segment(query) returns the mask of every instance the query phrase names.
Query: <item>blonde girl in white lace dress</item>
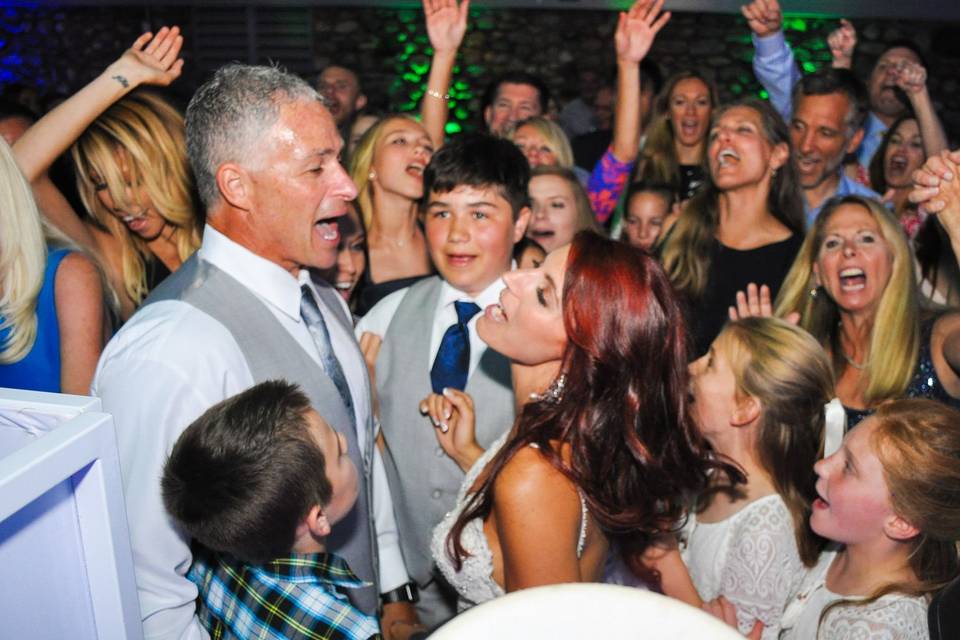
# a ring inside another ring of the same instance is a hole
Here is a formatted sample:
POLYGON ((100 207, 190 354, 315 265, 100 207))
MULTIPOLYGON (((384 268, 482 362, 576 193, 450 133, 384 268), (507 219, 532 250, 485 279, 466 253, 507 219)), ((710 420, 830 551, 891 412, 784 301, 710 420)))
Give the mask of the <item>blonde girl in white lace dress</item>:
POLYGON ((810 520, 813 531, 844 546, 837 552, 824 553, 818 565, 807 576, 782 618, 784 640, 927 640, 927 597, 960 574, 956 542, 960 535, 960 412, 931 400, 903 400, 880 406, 877 412, 850 431, 839 451, 816 464, 818 498, 810 520))
POLYGON ((722 596, 736 606, 739 631, 748 634, 758 621, 763 624, 762 639, 778 638, 781 611, 799 586, 806 567, 814 566, 824 543, 809 529, 808 520, 815 495, 813 465, 821 452, 825 405, 833 398, 834 382, 831 364, 818 342, 806 332, 780 319, 754 317, 732 322, 717 337, 707 354, 692 364, 694 407, 700 431, 719 456, 735 463, 743 474, 742 482, 717 473, 683 532, 682 554, 697 592, 705 602, 722 596))

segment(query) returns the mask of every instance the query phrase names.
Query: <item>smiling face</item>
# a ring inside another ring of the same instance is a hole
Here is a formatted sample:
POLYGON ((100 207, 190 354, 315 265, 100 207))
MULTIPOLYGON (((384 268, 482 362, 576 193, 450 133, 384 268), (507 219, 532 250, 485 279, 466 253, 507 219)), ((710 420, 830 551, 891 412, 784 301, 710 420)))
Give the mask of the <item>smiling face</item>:
POLYGON ((892 273, 894 255, 883 235, 880 225, 867 209, 857 204, 843 204, 837 208, 826 222, 814 269, 817 279, 842 312, 874 314, 892 273))
POLYGON ((873 448, 873 435, 878 425, 876 417, 870 417, 859 424, 847 434, 841 448, 830 456, 817 462, 814 467, 817 477, 816 490, 819 497, 814 501, 810 524, 814 531, 825 538, 846 544, 856 544, 874 540, 884 535, 885 525, 889 525, 896 515, 891 504, 889 490, 884 477, 882 465, 873 448))
POLYGON ((852 152, 859 145, 863 130, 852 132, 847 122, 851 106, 849 98, 843 93, 838 92, 824 95, 809 95, 801 97, 791 120, 790 133, 795 152, 801 187, 805 189, 813 189, 828 181, 839 181, 839 168, 846 153, 852 152))
POLYGON ((758 184, 762 182, 770 183, 772 173, 786 162, 789 152, 787 144, 772 145, 765 137, 761 115, 753 109, 745 106, 737 106, 726 110, 717 120, 710 132, 708 151, 708 160, 713 181, 722 192, 740 187, 758 184))
POLYGON ((337 219, 346 213, 346 203, 356 197, 357 189, 338 160, 342 144, 331 116, 319 101, 298 101, 281 104, 279 118, 261 140, 257 166, 245 169, 249 181, 245 217, 252 237, 249 241, 257 254, 283 267, 295 276, 300 268, 314 267, 322 269, 331 267, 336 260, 340 240, 337 219))
POLYGON ((697 78, 687 78, 678 82, 672 89, 669 99, 669 115, 675 139, 681 145, 691 147, 701 144, 705 138, 707 134, 711 112, 711 100, 709 87, 701 80, 697 78))
POLYGON ((484 118, 490 133, 499 136, 503 136, 519 121, 535 116, 541 115, 541 109, 539 91, 533 85, 507 82, 503 82, 498 88, 493 103, 484 109, 484 118))
POLYGON ((532 203, 532 214, 526 235, 542 246, 548 253, 561 246, 570 243, 578 230, 578 216, 576 199, 568 182, 559 176, 544 175, 531 177, 529 191, 532 203))
POLYGON ((691 387, 696 418, 701 434, 708 439, 721 434, 730 427, 737 408, 738 396, 737 383, 731 363, 731 348, 734 339, 728 333, 721 333, 715 340, 706 354, 689 365, 691 387))
POLYGON ((534 126, 527 124, 517 128, 513 137, 513 141, 524 154, 532 168, 539 166, 556 166, 558 162, 555 152, 549 142, 534 126))
POLYGON ((523 208, 515 220, 510 203, 501 195, 497 187, 477 187, 461 185, 446 193, 431 192, 425 210, 425 233, 432 262, 442 277, 456 289, 471 296, 477 296, 511 267, 513 244, 522 238, 530 215, 529 209, 523 208))
POLYGON ((415 201, 423 195, 423 171, 433 154, 433 146, 427 133, 419 123, 407 118, 394 118, 384 124, 376 147, 371 165, 371 180, 375 196, 378 192, 396 194, 415 201))
POLYGON ((925 159, 923 142, 917 121, 911 118, 903 121, 899 124, 895 131, 891 132, 884 156, 884 180, 888 188, 901 189, 912 187, 912 177, 914 172, 919 169, 925 159))
POLYGON ((519 269, 502 274, 506 286, 500 296, 499 304, 489 306, 477 324, 478 336, 493 349, 514 361, 527 365, 536 365, 561 359, 567 340, 563 319, 562 296, 569 244, 549 253, 541 267, 533 269, 519 269))
POLYGON ((669 213, 671 204, 669 200, 659 193, 650 191, 640 191, 632 195, 628 203, 623 223, 623 234, 628 243, 645 250, 650 250, 660 234, 665 218, 669 213))
POLYGON ((340 234, 340 242, 335 265, 331 268, 320 272, 321 277, 335 287, 340 295, 348 302, 366 268, 366 259, 365 248, 366 236, 358 214, 355 205, 351 204, 348 209, 348 213, 337 221, 340 234))
POLYGON ((328 504, 320 506, 331 525, 339 521, 348 514, 355 504, 358 493, 358 481, 357 470, 347 451, 347 442, 344 436, 332 429, 315 410, 309 409, 305 416, 310 434, 324 455, 326 474, 332 489, 332 497, 328 504))
POLYGON ((868 84, 871 110, 889 118, 897 118, 906 111, 908 105, 903 102, 901 97, 906 98, 897 87, 896 82, 900 70, 906 62, 919 64, 920 60, 916 54, 908 48, 900 47, 895 47, 885 52, 878 60, 872 71, 868 84))

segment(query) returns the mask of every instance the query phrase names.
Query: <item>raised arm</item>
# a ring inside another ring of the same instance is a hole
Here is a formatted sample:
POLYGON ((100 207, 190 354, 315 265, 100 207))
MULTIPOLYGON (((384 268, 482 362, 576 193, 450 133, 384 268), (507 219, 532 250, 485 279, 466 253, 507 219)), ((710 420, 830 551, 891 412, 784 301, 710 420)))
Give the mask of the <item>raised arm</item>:
POLYGON ((786 41, 783 32, 783 16, 777 0, 754 0, 741 8, 741 12, 745 17, 752 32, 755 49, 753 64, 754 72, 758 80, 768 92, 771 103, 788 123, 792 113, 791 95, 793 87, 800 78, 800 71, 795 62, 793 53, 786 41))
POLYGON ((155 36, 149 32, 142 34, 127 51, 89 84, 47 114, 25 132, 13 147, 17 161, 28 180, 33 181, 46 172, 52 164, 83 132, 96 118, 114 103, 141 84, 167 85, 180 75, 184 61, 178 57, 183 41, 177 26, 171 28, 163 27, 155 36))
POLYGON ((605 154, 597 163, 588 182, 587 189, 593 211, 598 221, 603 223, 608 220, 614 209, 638 154, 641 116, 640 109, 640 63, 647 55, 657 34, 670 18, 670 12, 660 13, 664 0, 637 0, 626 13, 620 12, 614 38, 617 60, 617 97, 614 118, 614 133, 609 155, 605 154))
POLYGON ((60 192, 47 176, 46 172, 57 158, 69 148, 90 124, 115 102, 141 84, 167 85, 180 75, 183 63, 178 57, 182 42, 178 27, 169 28, 163 27, 155 37, 149 32, 142 34, 124 54, 89 84, 31 126, 13 146, 13 152, 22 171, 31 183, 38 206, 51 223, 84 248, 96 253, 99 249, 89 231, 60 192))
POLYGON ((427 31, 433 51, 426 92, 421 102, 421 117, 423 125, 437 150, 443 145, 445 137, 445 127, 449 110, 449 93, 457 52, 466 32, 469 6, 469 0, 463 0, 458 7, 457 0, 423 0, 427 31))
POLYGON ((896 83, 906 94, 917 119, 924 146, 925 155, 929 157, 934 156, 947 148, 947 140, 943 127, 934 107, 927 88, 927 71, 921 64, 910 62, 904 62, 902 67, 898 69, 896 83))
POLYGON ((621 162, 633 162, 639 150, 639 141, 641 116, 640 109, 640 63, 646 57, 658 33, 671 17, 671 12, 660 13, 664 0, 637 0, 627 13, 620 12, 614 39, 617 59, 617 96, 614 120, 613 153, 621 162))

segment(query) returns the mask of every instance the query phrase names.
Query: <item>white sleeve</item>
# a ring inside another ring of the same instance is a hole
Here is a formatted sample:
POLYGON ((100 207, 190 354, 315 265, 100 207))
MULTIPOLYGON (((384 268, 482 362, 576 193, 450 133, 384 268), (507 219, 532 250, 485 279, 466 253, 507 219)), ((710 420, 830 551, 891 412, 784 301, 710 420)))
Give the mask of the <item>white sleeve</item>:
POLYGON ((379 567, 380 593, 386 593, 410 581, 400 547, 398 530, 393 509, 392 500, 382 459, 379 448, 375 446, 374 450, 372 471, 373 493, 373 512, 377 535, 379 567))
POLYGON ((792 519, 784 503, 778 499, 751 506, 751 510, 736 527, 732 534, 732 543, 721 577, 720 592, 737 608, 738 626, 741 633, 748 634, 758 619, 764 623, 762 640, 774 640, 779 637, 781 619, 785 606, 800 584, 805 570, 797 550, 792 519))
MULTIPOLYGON (((118 334, 103 354, 92 387, 93 394, 101 398, 104 410, 115 417, 124 493, 144 632, 146 638, 208 638, 195 615, 196 586, 185 577, 192 560, 188 539, 177 530, 165 511, 160 488, 162 470, 170 450, 183 430, 206 409, 223 398, 244 388, 229 368, 224 370, 206 357, 208 349, 198 347, 207 336, 194 338, 186 360, 182 357, 187 349, 146 333, 127 341, 131 332, 118 334)), ((250 373, 241 357, 239 364, 241 375, 250 373)))

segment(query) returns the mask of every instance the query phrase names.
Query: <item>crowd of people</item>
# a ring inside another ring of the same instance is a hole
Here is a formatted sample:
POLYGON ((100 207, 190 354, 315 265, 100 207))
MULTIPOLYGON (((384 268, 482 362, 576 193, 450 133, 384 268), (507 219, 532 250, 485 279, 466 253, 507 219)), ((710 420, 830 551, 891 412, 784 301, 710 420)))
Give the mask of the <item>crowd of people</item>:
POLYGON ((176 26, 145 34, 89 84, 41 118, 8 106, 0 111, 0 180, 4 184, 0 246, 0 386, 97 396, 115 421, 141 614, 149 638, 422 638, 461 611, 519 589, 566 582, 606 582, 653 590, 713 613, 752 639, 928 638, 927 605, 960 574, 960 311, 960 151, 951 152, 926 85, 924 54, 910 41, 889 42, 865 83, 850 70, 857 32, 846 20, 828 37, 833 66, 802 75, 786 40, 778 0, 753 0, 742 8, 756 48, 754 70, 770 97, 721 104, 714 81, 695 69, 680 69, 665 78, 648 54, 671 15, 660 0, 639 0, 619 15, 612 42, 614 74, 583 69, 594 90, 557 110, 547 86, 529 71, 509 71, 491 81, 484 95, 481 132, 444 137, 455 61, 467 32, 469 0, 423 0, 432 62, 419 114, 371 114, 357 73, 332 65, 312 84, 276 67, 226 64, 195 92, 183 116, 156 91, 180 77, 183 36, 176 26), (69 148, 79 200, 64 194, 51 169, 69 148))

